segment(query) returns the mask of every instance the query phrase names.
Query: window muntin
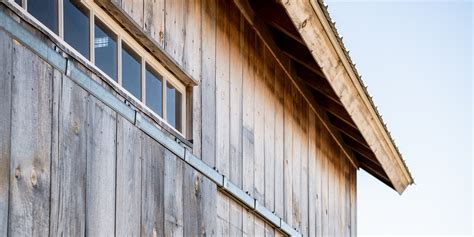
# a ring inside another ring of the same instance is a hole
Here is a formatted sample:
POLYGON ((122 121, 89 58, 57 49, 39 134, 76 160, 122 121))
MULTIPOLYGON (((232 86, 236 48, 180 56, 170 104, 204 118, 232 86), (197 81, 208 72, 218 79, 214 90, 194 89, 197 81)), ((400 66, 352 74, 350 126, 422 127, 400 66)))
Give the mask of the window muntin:
POLYGON ((90 49, 89 44, 90 35, 89 28, 89 15, 88 10, 84 8, 77 4, 77 1, 69 0, 64 0, 63 3, 64 8, 63 12, 64 16, 64 40, 70 45, 74 48, 85 57, 89 58, 89 53, 90 49))
POLYGON ((116 37, 100 20, 96 18, 95 20, 94 33, 94 57, 95 65, 101 69, 105 73, 114 80, 117 81, 117 44, 116 37))
POLYGON ((30 0, 27 4, 27 11, 52 31, 57 34, 58 34, 58 30, 57 1, 53 0, 30 0))
POLYGON ((166 111, 167 109, 166 115, 166 119, 168 123, 174 127, 179 131, 181 131, 181 127, 182 119, 181 112, 182 98, 181 94, 174 86, 169 83, 166 83, 166 111))
POLYGON ((141 99, 141 60, 128 45, 122 43, 122 84, 124 88, 137 98, 141 99))
POLYGON ((163 85, 162 76, 157 73, 147 64, 145 77, 146 83, 146 97, 145 101, 147 106, 152 109, 155 113, 161 117, 163 117, 163 85))
MULTIPOLYGON (((158 62, 156 58, 135 41, 115 20, 92 0, 50 0, 49 3, 54 5, 55 12, 51 10, 55 25, 51 27, 45 22, 38 18, 39 22, 54 32, 48 31, 56 34, 56 39, 65 41, 77 52, 87 57, 82 57, 83 60, 90 60, 93 64, 136 98, 138 103, 148 106, 151 111, 181 134, 186 134, 185 117, 186 86, 158 62), (64 29, 68 26, 67 11, 69 6, 73 7, 85 16, 89 25, 88 36, 84 44, 74 43, 74 39, 67 39, 69 29, 64 29), (138 77, 127 77, 129 68, 133 68, 132 73, 138 77), (84 50, 84 45, 89 45, 89 50, 84 50), (140 73, 135 72, 138 64, 140 73), (75 4, 64 7, 63 4, 75 4), (155 92, 161 88, 161 94, 155 92), (128 81, 134 81, 129 86, 128 81), (150 85, 150 87, 147 86, 147 79, 150 85), (131 61, 133 66, 129 67, 131 61)), ((9 0, 16 3, 21 7, 28 9, 35 0, 9 0)), ((37 0, 42 3, 47 0, 37 0)))

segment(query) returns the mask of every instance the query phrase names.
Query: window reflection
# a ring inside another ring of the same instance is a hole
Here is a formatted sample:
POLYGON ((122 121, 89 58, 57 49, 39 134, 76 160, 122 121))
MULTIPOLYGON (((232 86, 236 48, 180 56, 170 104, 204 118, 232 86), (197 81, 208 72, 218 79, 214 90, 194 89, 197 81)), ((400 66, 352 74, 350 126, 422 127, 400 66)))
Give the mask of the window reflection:
POLYGON ((52 31, 56 33, 57 35, 58 31, 58 25, 57 20, 58 22, 57 11, 57 1, 55 0, 29 0, 27 8, 29 13, 32 15, 52 31))
POLYGON ((151 68, 147 65, 146 68, 146 75, 145 73, 146 81, 146 105, 150 108, 157 114, 162 117, 162 95, 163 91, 162 84, 162 77, 151 68))
POLYGON ((181 132, 182 128, 181 121, 182 121, 181 116, 181 93, 174 87, 171 84, 167 83, 166 100, 167 122, 181 132))
POLYGON ((94 39, 95 59, 95 65, 99 68, 115 81, 117 81, 117 47, 116 38, 107 27, 96 18, 95 21, 94 39))
POLYGON ((141 68, 140 59, 126 44, 122 43, 123 44, 122 49, 122 86, 140 100, 141 97, 141 68))
POLYGON ((85 10, 77 5, 76 5, 75 1, 68 0, 64 0, 64 37, 65 41, 78 51, 80 53, 87 58, 89 58, 89 19, 87 10, 85 10))

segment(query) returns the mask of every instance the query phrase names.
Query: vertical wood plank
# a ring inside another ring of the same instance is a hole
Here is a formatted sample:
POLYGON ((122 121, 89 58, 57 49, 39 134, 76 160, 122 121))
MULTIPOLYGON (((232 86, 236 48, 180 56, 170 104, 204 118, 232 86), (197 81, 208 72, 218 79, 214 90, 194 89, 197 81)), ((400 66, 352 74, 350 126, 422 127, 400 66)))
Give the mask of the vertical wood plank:
POLYGON ((229 41, 229 3, 222 0, 218 0, 216 40, 216 92, 216 138, 218 141, 216 149, 216 167, 221 173, 227 177, 230 177, 229 162, 229 149, 230 137, 229 132, 230 102, 229 90, 230 86, 229 77, 230 61, 229 57, 230 53, 229 41))
POLYGON ((293 96, 290 82, 285 76, 284 84, 285 88, 284 89, 284 170, 283 168, 284 176, 284 218, 287 223, 293 223, 293 211, 292 207, 293 183, 293 143, 293 96))
MULTIPOLYGON (((217 15, 216 38, 216 122, 216 138, 218 142, 216 144, 216 167, 221 173, 227 177, 230 177, 229 160, 230 137, 229 128, 230 105, 229 88, 229 73, 230 57, 229 20, 229 2, 221 0, 217 0, 217 15)), ((218 214, 217 231, 218 235, 229 235, 229 200, 226 198, 220 198, 218 201, 217 216, 218 214)))
POLYGON ((164 203, 165 211, 164 215, 165 217, 164 230, 165 236, 183 236, 184 232, 183 223, 183 193, 182 189, 183 185, 183 173, 184 171, 183 162, 179 159, 172 153, 165 149, 164 164, 164 203))
POLYGON ((143 135, 143 138, 141 146, 142 152, 142 171, 141 176, 142 180, 141 211, 141 236, 164 236, 164 218, 165 214, 164 209, 164 166, 165 152, 163 147, 147 135, 143 135))
MULTIPOLYGON (((265 146, 264 139, 264 130, 265 126, 264 115, 264 103, 265 101, 263 92, 265 87, 264 74, 262 69, 262 65, 264 65, 263 52, 264 47, 262 42, 256 37, 256 42, 255 70, 255 89, 254 106, 255 110, 254 115, 255 115, 254 122, 254 146, 255 150, 254 155, 254 179, 254 197, 259 203, 264 203, 264 179, 265 163, 264 157, 265 153, 264 146, 265 146)), ((256 232, 257 235, 257 229, 256 232)))
MULTIPOLYGON (((242 51, 243 37, 241 27, 241 15, 239 10, 232 2, 229 6, 229 34, 230 60, 229 58, 230 67, 229 71, 230 75, 230 88, 229 92, 230 100, 230 147, 229 156, 230 180, 240 188, 242 188, 243 177, 242 150, 242 109, 243 104, 242 97, 242 80, 243 60, 242 51)), ((242 206, 232 201, 230 203, 230 236, 242 236, 242 220, 243 210, 242 206)))
MULTIPOLYGON (((255 94, 254 77, 254 60, 255 62, 254 49, 255 35, 245 20, 246 19, 240 18, 244 24, 244 30, 245 42, 242 44, 244 61, 243 66, 243 108, 242 147, 243 173, 243 190, 249 193, 253 198, 254 194, 254 125, 254 98, 255 94)), ((255 236, 254 226, 255 216, 250 212, 245 210, 243 218, 243 236, 255 236)))
MULTIPOLYGON (((192 126, 193 152, 198 157, 202 157, 201 148, 202 144, 201 137, 202 132, 201 128, 202 120, 201 113, 202 106, 201 98, 202 94, 201 71, 201 28, 202 22, 201 13, 201 6, 202 4, 200 0, 186 0, 185 34, 184 51, 183 60, 185 69, 192 77, 198 81, 199 86, 193 88, 191 93, 187 93, 193 97, 190 104, 192 107, 192 114, 188 114, 187 118, 190 119, 192 126)), ((187 213, 184 217, 184 236, 196 236, 200 235, 200 228, 202 220, 201 216, 208 213, 200 211, 200 203, 203 203, 201 192, 203 176, 194 170, 192 167, 185 165, 184 170, 183 186, 184 208, 187 213)))
POLYGON ((315 172, 316 178, 315 180, 316 184, 316 222, 316 236, 320 237, 323 236, 322 231, 322 220, 325 215, 325 211, 323 206, 322 195, 323 190, 322 189, 323 183, 322 181, 323 177, 323 173, 322 164, 325 159, 323 156, 322 147, 321 149, 322 143, 322 125, 319 119, 315 117, 315 146, 316 152, 315 150, 316 160, 316 174, 315 172))
MULTIPOLYGON (((216 36, 216 19, 217 11, 216 0, 202 0, 201 16, 202 36, 201 42, 203 50, 201 56, 202 82, 200 86, 202 91, 201 116, 202 159, 205 163, 211 167, 215 167, 216 151, 216 92, 216 36)), ((203 179, 201 189, 202 200, 200 210, 200 217, 202 220, 201 227, 201 235, 210 236, 216 236, 217 206, 217 192, 216 185, 207 179, 203 179)))
POLYGON ((265 236, 265 222, 259 218, 257 217, 255 217, 255 236, 261 236, 259 237, 265 236))
POLYGON ((333 147, 332 140, 328 139, 326 145, 327 143, 328 153, 328 176, 329 174, 328 181, 329 179, 328 186, 328 221, 329 235, 331 236, 335 236, 336 230, 335 228, 336 224, 335 219, 336 221, 336 212, 335 214, 336 208, 335 202, 336 196, 336 167, 333 147))
POLYGON ((316 221, 318 200, 317 199, 317 191, 316 191, 318 184, 316 177, 317 170, 316 163, 316 144, 315 140, 316 134, 316 124, 315 115, 312 110, 308 106, 308 136, 309 140, 308 161, 308 229, 308 236, 316 236, 316 228, 317 226, 316 221))
MULTIPOLYGON (((275 97, 274 93, 275 75, 275 67, 273 57, 268 49, 265 46, 264 55, 264 90, 260 93, 264 94, 264 159, 265 196, 265 205, 269 210, 274 211, 275 207, 275 142, 274 138, 275 132, 275 97)), ((266 224, 266 236, 274 236, 273 228, 268 224, 266 224)))
POLYGON ((285 79, 283 72, 280 67, 276 67, 275 76, 275 95, 276 99, 275 114, 275 212, 279 217, 284 217, 284 84, 283 80, 285 79))
POLYGON ((216 235, 219 236, 230 236, 229 225, 229 204, 229 197, 221 192, 218 192, 217 201, 217 230, 216 235))
POLYGON ((162 47, 164 42, 165 22, 165 0, 144 0, 144 31, 162 47))
POLYGON ((342 236, 342 230, 341 232, 342 226, 342 216, 341 209, 342 211, 341 202, 341 198, 343 194, 341 189, 342 183, 342 177, 343 173, 341 171, 341 155, 338 148, 334 147, 334 151, 335 173, 334 172, 335 180, 335 186, 334 209, 335 217, 334 215, 335 221, 334 219, 335 236, 342 236))
POLYGON ((117 167, 116 210, 116 235, 123 236, 136 236, 140 235, 141 205, 141 183, 142 161, 142 155, 141 146, 142 134, 140 130, 123 118, 118 115, 117 122, 117 167))
POLYGON ((58 223, 51 232, 52 236, 71 235, 85 235, 86 189, 86 174, 87 170, 86 163, 87 137, 87 103, 89 95, 65 76, 62 81, 62 87, 59 109, 59 132, 58 136, 59 146, 59 150, 57 166, 53 166, 55 175, 53 177, 52 182, 54 189, 51 190, 52 200, 56 200, 51 205, 51 223, 58 223))
POLYGON ((10 193, 9 218, 9 236, 44 236, 49 234, 50 185, 51 140, 52 104, 52 68, 30 51, 17 43, 13 43, 12 72, 13 78, 12 82, 11 139, 10 193))
POLYGON ((329 236, 330 233, 329 228, 329 197, 330 199, 329 191, 330 189, 329 178, 331 174, 329 168, 330 170, 330 160, 329 162, 330 157, 328 155, 329 151, 328 144, 328 140, 330 138, 325 129, 321 127, 322 129, 320 130, 321 136, 320 135, 321 146, 322 174, 321 184, 322 183, 321 189, 323 214, 322 221, 322 236, 329 236))
POLYGON ((309 198, 308 193, 308 148, 309 144, 308 131, 308 106, 306 102, 302 99, 301 110, 301 128, 302 132, 301 136, 301 158, 300 183, 301 187, 300 200, 301 229, 301 233, 305 236, 308 236, 308 214, 309 216, 308 207, 309 198))
POLYGON ((351 236, 357 236, 357 170, 351 167, 350 191, 350 199, 351 205, 350 210, 350 214, 351 222, 350 220, 351 232, 351 236))
POLYGON ((87 147, 86 151, 87 161, 87 171, 86 175, 87 179, 86 196, 86 235, 93 236, 110 236, 114 235, 115 227, 115 201, 116 143, 116 113, 94 97, 90 96, 88 101, 87 122, 87 147))
POLYGON ((350 176, 351 164, 347 162, 345 162, 346 164, 344 168, 345 186, 344 205, 345 205, 344 210, 344 236, 351 236, 351 210, 350 189, 351 189, 350 185, 351 185, 350 181, 351 177, 350 176))
POLYGON ((206 215, 206 212, 200 211, 200 204, 206 200, 202 200, 201 190, 203 179, 207 179, 202 176, 202 175, 197 173, 194 168, 187 165, 183 165, 184 172, 183 183, 183 210, 185 210, 185 213, 183 217, 184 236, 198 236, 200 233, 200 228, 202 225, 202 220, 201 216, 206 215))
POLYGON ((170 0, 165 2, 165 24, 164 47, 169 54, 178 64, 183 65, 183 57, 185 37, 186 0, 170 0))
POLYGON ((59 160, 60 149, 59 130, 61 122, 62 117, 60 111, 60 107, 62 99, 62 84, 63 76, 61 72, 57 70, 54 70, 53 75, 53 98, 52 102, 53 106, 52 111, 52 127, 51 164, 51 188, 50 207, 51 205, 50 214, 50 228, 49 232, 50 236, 55 236, 59 234, 57 231, 59 224, 59 196, 60 198, 59 191, 62 183, 56 181, 60 180, 60 175, 61 173, 59 169, 60 165, 60 158, 59 160))
POLYGON ((8 224, 9 187, 10 168, 11 126, 11 94, 12 72, 12 39, 2 31, 0 31, 0 93, 3 97, 0 101, 0 121, 0 175, 0 200, 0 236, 7 236, 8 224))
POLYGON ((122 0, 121 6, 126 13, 134 20, 136 24, 142 28, 143 28, 144 20, 143 21, 144 15, 144 0, 122 0))
POLYGON ((301 231, 301 192, 301 175, 302 165, 301 163, 302 159, 301 155, 302 143, 301 114, 301 105, 302 101, 298 91, 295 87, 292 87, 293 105, 294 108, 293 113, 293 117, 295 121, 294 125, 293 134, 293 149, 292 164, 293 172, 292 185, 293 189, 292 200, 292 208, 293 214, 292 225, 300 231, 301 231))

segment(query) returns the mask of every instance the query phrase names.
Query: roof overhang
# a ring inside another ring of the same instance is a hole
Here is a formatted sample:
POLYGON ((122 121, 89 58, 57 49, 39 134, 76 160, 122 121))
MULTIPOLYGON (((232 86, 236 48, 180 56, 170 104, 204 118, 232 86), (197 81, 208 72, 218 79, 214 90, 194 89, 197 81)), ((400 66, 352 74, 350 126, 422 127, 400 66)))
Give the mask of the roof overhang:
POLYGON ((286 0, 281 2, 273 0, 255 1, 233 0, 279 61, 284 61, 288 58, 292 62, 288 74, 297 80, 296 85, 302 87, 301 92, 310 95, 308 101, 315 106, 315 111, 353 164, 362 168, 401 194, 413 180, 394 142, 356 70, 330 18, 326 8, 321 1, 313 0, 286 0))

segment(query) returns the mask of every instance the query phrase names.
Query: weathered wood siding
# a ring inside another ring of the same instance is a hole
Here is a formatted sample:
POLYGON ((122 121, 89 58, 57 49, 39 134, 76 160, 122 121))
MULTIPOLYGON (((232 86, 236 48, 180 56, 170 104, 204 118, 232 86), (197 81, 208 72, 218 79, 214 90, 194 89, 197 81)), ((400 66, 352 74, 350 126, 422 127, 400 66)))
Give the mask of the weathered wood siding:
MULTIPOLYGON (((280 232, 222 192, 210 181, 158 143, 24 47, 0 31, 0 111, 0 175, 0 235, 58 235, 197 236, 282 236, 280 232)), ((248 23, 231 2, 222 0, 141 0, 114 0, 115 4, 120 7, 183 68, 200 83, 193 91, 192 110, 193 152, 211 167, 215 167, 233 182, 306 236, 355 236, 356 184, 356 171, 343 155, 325 128, 248 23)))

